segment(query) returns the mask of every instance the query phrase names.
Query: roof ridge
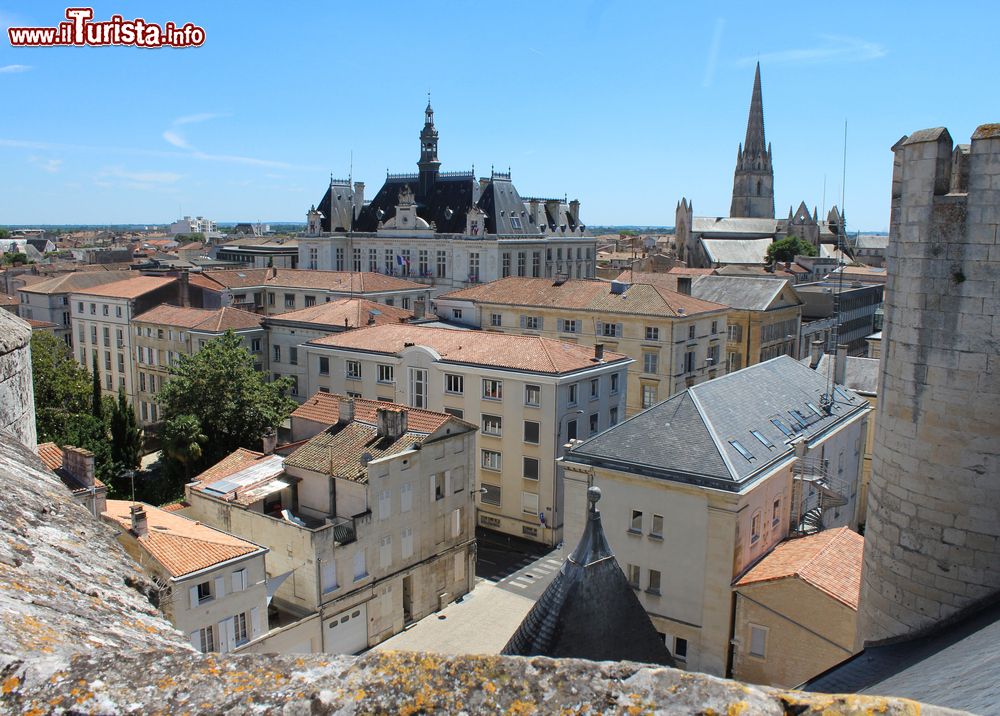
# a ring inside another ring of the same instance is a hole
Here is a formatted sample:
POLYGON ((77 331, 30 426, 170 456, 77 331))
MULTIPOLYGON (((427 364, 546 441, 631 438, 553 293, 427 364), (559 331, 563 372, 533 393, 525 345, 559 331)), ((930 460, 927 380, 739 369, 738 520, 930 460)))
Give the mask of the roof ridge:
POLYGON ((822 534, 825 532, 830 532, 832 533, 825 543, 817 548, 814 554, 805 561, 800 567, 795 570, 795 574, 799 574, 810 566, 833 545, 844 536, 845 531, 850 531, 846 525, 839 527, 821 531, 816 534, 822 534))
POLYGON ((739 480, 740 476, 726 452, 722 447, 717 433, 711 422, 707 417, 701 404, 693 390, 697 386, 692 386, 685 391, 689 396, 703 423, 723 461, 732 479, 739 480))

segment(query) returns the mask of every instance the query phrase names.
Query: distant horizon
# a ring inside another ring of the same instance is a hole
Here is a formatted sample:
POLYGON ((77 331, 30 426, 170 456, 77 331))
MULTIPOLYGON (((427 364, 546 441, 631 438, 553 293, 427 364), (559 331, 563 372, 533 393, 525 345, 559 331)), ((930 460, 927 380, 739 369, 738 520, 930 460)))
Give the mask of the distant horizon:
MULTIPOLYGON (((946 63, 927 51, 927 16, 939 6, 918 0, 901 13, 893 4, 844 2, 832 14, 827 6, 679 5, 649 1, 471 5, 459 11, 441 0, 428 0, 419 10, 400 0, 341 5, 308 3, 279 8, 255 0, 234 4, 135 1, 94 8, 98 21, 116 12, 154 22, 192 22, 206 30, 204 45, 185 49, 110 47, 11 47, 5 31, 0 47, 0 83, 7 101, 0 154, 8 170, 0 190, 0 221, 18 225, 137 225, 142 216, 297 216, 299 223, 328 187, 330 175, 364 181, 369 198, 378 191, 387 172, 415 172, 424 109, 430 96, 440 137, 442 171, 508 169, 520 194, 578 198, 587 226, 669 226, 682 196, 692 202, 696 216, 728 216, 737 150, 745 134, 755 63, 760 61, 766 138, 773 150, 776 219, 803 201, 823 218, 835 203, 843 210, 849 233, 887 231, 893 145, 903 134, 944 125, 957 143, 965 143, 979 124, 1000 120, 992 73, 999 56, 994 34, 1000 6, 957 0, 948 6, 949 18, 975 18, 950 45, 946 63), (427 39, 435 38, 428 62, 414 63, 427 39), (330 52, 331 27, 358 29, 336 35, 336 53, 330 52), (536 32, 514 31, 527 17, 536 32)), ((9 0, 0 11, 0 26, 48 27, 64 19, 66 6, 47 0, 9 0)))

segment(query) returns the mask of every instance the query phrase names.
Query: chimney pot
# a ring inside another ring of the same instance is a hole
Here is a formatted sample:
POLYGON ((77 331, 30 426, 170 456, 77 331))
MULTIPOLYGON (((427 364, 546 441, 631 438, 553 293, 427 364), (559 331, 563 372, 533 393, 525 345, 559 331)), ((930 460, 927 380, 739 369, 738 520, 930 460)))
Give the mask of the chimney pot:
POLYGON ((603 360, 604 356, 604 343, 596 343, 594 349, 595 347, 594 353, 595 359, 599 360, 603 360))
POLYGON ((354 420, 355 410, 355 403, 353 398, 348 397, 339 399, 339 422, 347 424, 354 420))
POLYGON ((261 437, 262 447, 262 451, 265 455, 269 455, 273 453, 277 443, 277 434, 274 429, 270 429, 261 437))
POLYGON ((88 450, 71 446, 63 446, 63 470, 72 477, 84 487, 91 488, 95 486, 95 458, 93 453, 88 450))
POLYGON ((810 368, 815 370, 819 364, 823 354, 823 342, 819 340, 815 340, 811 342, 810 355, 810 368))
POLYGON ((376 410, 376 419, 377 433, 379 437, 395 440, 402 436, 406 432, 407 426, 407 411, 396 408, 378 407, 376 410))
POLYGON ((848 346, 845 344, 838 344, 837 349, 835 365, 834 378, 835 383, 842 385, 845 383, 848 352, 848 346))

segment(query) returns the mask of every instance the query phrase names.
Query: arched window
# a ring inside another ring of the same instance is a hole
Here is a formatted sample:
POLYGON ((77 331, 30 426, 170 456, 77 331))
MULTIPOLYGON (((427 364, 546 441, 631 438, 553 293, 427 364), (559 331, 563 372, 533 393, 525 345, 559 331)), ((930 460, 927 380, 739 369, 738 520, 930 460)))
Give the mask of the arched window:
POLYGON ((757 196, 761 196, 761 190, 762 184, 761 180, 758 180, 757 185, 757 196))

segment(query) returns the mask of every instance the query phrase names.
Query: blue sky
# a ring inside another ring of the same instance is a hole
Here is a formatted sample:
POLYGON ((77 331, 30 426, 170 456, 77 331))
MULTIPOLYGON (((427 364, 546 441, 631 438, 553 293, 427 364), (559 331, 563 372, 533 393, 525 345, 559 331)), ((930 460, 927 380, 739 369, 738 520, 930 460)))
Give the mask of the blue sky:
MULTIPOLYGON (((804 199, 809 206, 825 207, 840 203, 844 121, 848 121, 846 206, 851 230, 887 229, 891 145, 902 135, 924 127, 946 125, 958 141, 967 141, 977 124, 1000 120, 998 4, 985 2, 691 3, 603 1, 496 3, 423 0, 418 3, 96 2, 95 20, 117 13, 154 22, 193 22, 206 30, 205 46, 190 49, 80 48, 14 48, 0 39, 0 86, 4 100, 0 134, 0 224, 168 222, 184 212, 221 220, 303 220, 306 209, 321 198, 330 174, 346 177, 350 167, 372 197, 387 171, 414 171, 426 92, 432 92, 444 170, 509 168, 521 194, 578 197, 586 224, 673 225, 676 201, 687 195, 699 216, 728 214, 737 144, 743 139, 755 60, 761 61, 767 137, 773 144, 777 214, 804 199)), ((64 19, 65 3, 0 1, 0 25, 53 26, 64 19)))

